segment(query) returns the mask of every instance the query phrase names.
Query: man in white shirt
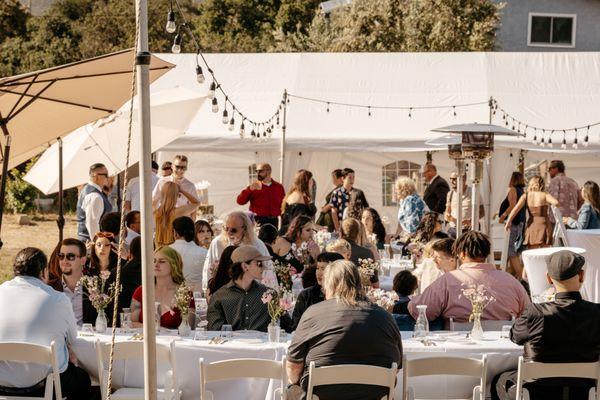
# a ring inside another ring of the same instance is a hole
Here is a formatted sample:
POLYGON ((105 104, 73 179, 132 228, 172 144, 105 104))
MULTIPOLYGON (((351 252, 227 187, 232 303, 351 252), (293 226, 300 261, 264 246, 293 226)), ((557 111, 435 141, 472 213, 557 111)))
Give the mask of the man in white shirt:
POLYGON ((194 223, 191 218, 185 216, 174 219, 172 224, 174 230, 175 242, 169 246, 174 249, 181 255, 183 263, 183 273, 186 283, 195 291, 202 291, 203 268, 207 254, 207 250, 194 242, 194 238, 195 230, 194 223))
POLYGON ((103 192, 103 186, 107 185, 109 181, 108 170, 102 163, 97 163, 90 166, 89 173, 90 180, 81 190, 79 196, 76 210, 78 239, 84 242, 90 241, 99 230, 100 218, 113 210, 107 197, 103 192))
POLYGON ((127 246, 130 246, 132 240, 136 237, 140 235, 141 229, 140 212, 135 210, 127 213, 125 220, 127 231, 126 239, 125 239, 127 246))
MULTIPOLYGON (((68 400, 89 398, 90 378, 84 370, 76 366, 76 359, 69 351, 69 345, 73 343, 77 336, 77 326, 71 302, 64 294, 56 291, 42 281, 48 277, 47 258, 41 250, 29 247, 22 250, 16 255, 13 267, 15 278, 0 285, 0 342, 24 342, 49 346, 52 341, 55 341, 62 391, 68 400)), ((0 367, 0 395, 14 395, 19 394, 30 396, 43 395, 44 382, 52 367, 48 365, 14 362, 1 362, 0 367)))
MULTIPOLYGON (((160 179, 154 188, 153 193, 153 209, 156 210, 160 205, 162 187, 164 183, 169 181, 177 183, 181 189, 195 197, 199 200, 195 185, 190 181, 184 177, 186 171, 188 166, 188 158, 184 155, 176 155, 173 162, 173 173, 166 177, 160 179)), ((189 204, 188 199, 180 192, 176 205, 178 207, 189 204)), ((195 211, 189 215, 194 221, 196 218, 196 211, 195 211)))
MULTIPOLYGON (((127 190, 125 195, 125 199, 123 208, 126 213, 130 211, 140 211, 140 186, 139 177, 135 177, 130 179, 127 185, 127 190)), ((157 174, 158 172, 158 164, 154 161, 152 161, 152 174, 151 178, 152 184, 152 192, 160 179, 157 174)))

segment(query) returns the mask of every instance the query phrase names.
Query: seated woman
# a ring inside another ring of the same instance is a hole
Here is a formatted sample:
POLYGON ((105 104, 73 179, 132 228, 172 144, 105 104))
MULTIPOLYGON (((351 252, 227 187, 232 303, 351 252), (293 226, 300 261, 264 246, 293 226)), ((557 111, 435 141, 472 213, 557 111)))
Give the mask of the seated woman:
POLYGON ((225 248, 222 254, 218 264, 216 270, 211 273, 212 278, 208 281, 207 290, 207 297, 210 301, 210 296, 218 291, 222 287, 228 283, 231 279, 231 266, 233 263, 231 256, 234 250, 238 248, 238 246, 233 245, 225 248))
POLYGON ((386 239, 386 231, 380 216, 378 212, 373 208, 365 208, 362 213, 361 220, 363 226, 365 230, 365 233, 370 240, 375 243, 378 250, 383 250, 386 239))
POLYGON ((433 241, 426 244, 423 248, 423 253, 413 273, 417 277, 419 284, 419 293, 421 293, 438 278, 444 274, 438 267, 434 259, 434 253, 432 247, 434 241, 433 241))
POLYGON ((600 188, 594 181, 586 181, 582 188, 581 192, 584 202, 578 212, 578 216, 577 220, 570 217, 563 217, 563 222, 568 228, 575 229, 600 229, 600 188))
POLYGON ((310 263, 310 256, 315 260, 320 251, 318 246, 313 240, 314 224, 311 218, 304 215, 301 215, 294 218, 291 223, 285 236, 277 238, 273 247, 274 252, 281 261, 290 263, 296 270, 299 274, 303 270, 305 265, 310 263))
POLYGON ((214 236, 214 232, 209 222, 202 220, 197 220, 195 223, 195 235, 194 240, 197 245, 203 247, 208 250, 211 242, 214 236))
POLYGON ((349 242, 343 239, 338 239, 327 244, 326 248, 327 252, 331 252, 340 254, 345 260, 350 260, 351 254, 351 246, 349 242))
MULTIPOLYGON (((183 270, 183 263, 180 255, 175 250, 168 246, 163 246, 154 251, 154 259, 155 293, 155 301, 160 303, 159 307, 160 319, 160 326, 165 328, 172 329, 178 328, 182 321, 181 316, 181 311, 175 306, 175 296, 178 286, 184 283, 183 270)), ((135 291, 132 297, 131 304, 131 316, 134 327, 139 327, 143 323, 142 312, 142 286, 139 286, 135 291)), ((194 304, 192 299, 189 306, 188 318, 190 325, 193 326, 194 312, 194 304)))
POLYGON ((417 277, 407 270, 398 272, 393 279, 393 291, 397 294, 399 298, 394 305, 393 313, 398 314, 402 314, 400 307, 403 304, 407 304, 410 300, 409 296, 411 296, 418 288, 418 282, 417 277))

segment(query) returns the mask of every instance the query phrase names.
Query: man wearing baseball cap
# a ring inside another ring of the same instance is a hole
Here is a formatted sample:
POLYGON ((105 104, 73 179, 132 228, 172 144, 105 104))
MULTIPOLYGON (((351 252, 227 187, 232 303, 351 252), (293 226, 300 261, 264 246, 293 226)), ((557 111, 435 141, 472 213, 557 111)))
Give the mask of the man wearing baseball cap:
MULTIPOLYGON (((584 257, 568 250, 562 250, 550 255, 547 264, 547 278, 556 290, 555 301, 537 304, 533 303, 529 304, 523 313, 515 322, 511 330, 510 338, 515 344, 524 345, 524 360, 551 363, 582 363, 598 361, 600 353, 600 304, 584 301, 579 291, 584 279, 584 257)), ((531 399, 587 399, 590 388, 595 386, 595 380, 575 378, 553 378, 538 380, 525 384, 531 399)), ((509 393, 516 388, 506 389, 511 383, 516 384, 516 371, 502 373, 492 390, 493 399, 496 391, 499 399, 503 399, 509 393)))
MULTIPOLYGON (((233 330, 256 330, 266 332, 270 322, 270 318, 266 304, 262 302, 262 296, 269 289, 260 282, 263 274, 264 262, 270 260, 271 256, 263 256, 256 247, 249 245, 242 245, 233 251, 231 258, 233 262, 230 273, 231 281, 214 293, 210 298, 207 316, 209 330, 220 330, 223 325, 232 325, 233 330)), ((292 324, 288 315, 287 318, 281 318, 282 324, 285 328, 292 324)))

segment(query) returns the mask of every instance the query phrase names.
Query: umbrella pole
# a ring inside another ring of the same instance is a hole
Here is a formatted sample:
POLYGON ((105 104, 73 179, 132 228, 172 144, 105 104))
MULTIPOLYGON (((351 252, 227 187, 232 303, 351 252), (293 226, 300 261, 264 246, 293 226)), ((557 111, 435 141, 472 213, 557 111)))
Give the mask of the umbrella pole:
MULTIPOLYGON (((5 199, 6 181, 8 177, 8 170, 9 156, 11 144, 11 137, 6 126, 6 121, 0 116, 0 128, 4 134, 6 142, 4 147, 2 176, 0 184, 0 233, 1 231, 2 222, 4 207, 5 199)), ((0 248, 2 248, 3 243, 0 238, 0 248)))
POLYGON ((157 400, 156 347, 155 315, 156 311, 152 262, 153 258, 152 210, 151 197, 152 184, 151 179, 151 148, 150 139, 151 135, 150 118, 149 75, 149 67, 151 56, 148 49, 147 0, 136 0, 136 14, 139 32, 138 43, 138 52, 136 58, 136 80, 139 108, 138 121, 141 128, 139 150, 140 157, 138 165, 140 180, 140 201, 142 249, 143 325, 144 381, 144 400, 157 400))
POLYGON ((58 138, 58 144, 59 176, 58 204, 58 214, 57 223, 59 231, 59 244, 63 239, 63 232, 65 223, 63 205, 63 143, 61 138, 58 138))
POLYGON ((283 114, 282 129, 282 133, 280 145, 280 182, 283 186, 284 183, 285 165, 286 134, 287 98, 288 98, 287 91, 288 90, 284 90, 283 99, 283 114))

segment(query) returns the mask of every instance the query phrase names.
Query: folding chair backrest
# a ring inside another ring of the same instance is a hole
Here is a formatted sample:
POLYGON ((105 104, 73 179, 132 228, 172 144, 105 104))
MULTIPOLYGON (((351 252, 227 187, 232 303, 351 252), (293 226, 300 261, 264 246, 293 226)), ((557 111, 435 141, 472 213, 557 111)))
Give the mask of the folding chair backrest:
MULTIPOLYGON (((58 399, 62 399, 62 392, 60 384, 60 374, 58 366, 58 362, 56 352, 56 346, 53 340, 49 346, 36 344, 19 342, 6 342, 0 343, 0 361, 15 361, 45 365, 51 366, 51 379, 46 382, 53 382, 54 386, 55 396, 58 399)), ((46 390, 47 394, 49 390, 47 386, 46 390)))
POLYGON ((554 217, 555 221, 555 225, 553 233, 553 238, 554 244, 553 242, 554 247, 560 247, 562 246, 567 247, 569 246, 567 237, 566 228, 563 222, 563 216, 561 210, 557 207, 551 205, 551 211, 554 217))
MULTIPOLYGON (((512 325, 514 322, 514 316, 512 320, 481 320, 482 328, 488 331, 501 331, 503 326, 508 325, 512 325)), ((455 322, 451 316, 446 323, 448 330, 453 331, 470 331, 473 327, 473 322, 455 322)))
POLYGON ((356 364, 350 365, 338 365, 332 366, 316 367, 314 362, 311 362, 309 368, 309 384, 306 398, 311 399, 313 388, 317 386, 335 384, 357 384, 383 386, 389 388, 389 395, 388 399, 392 399, 397 372, 397 364, 393 363, 391 368, 387 368, 368 365, 360 365, 356 364))
MULTIPOLYGON (((130 359, 143 359, 143 342, 139 341, 124 341, 122 342, 115 342, 113 357, 114 361, 130 359)), ((156 354, 157 362, 169 363, 170 364, 172 360, 172 351, 171 353, 172 341, 170 344, 156 343, 156 354)), ((104 343, 98 342, 101 353, 99 354, 104 362, 108 362, 110 355, 110 343, 104 343)))

